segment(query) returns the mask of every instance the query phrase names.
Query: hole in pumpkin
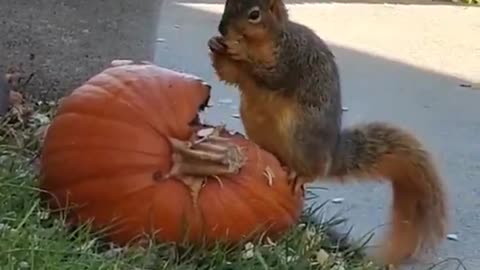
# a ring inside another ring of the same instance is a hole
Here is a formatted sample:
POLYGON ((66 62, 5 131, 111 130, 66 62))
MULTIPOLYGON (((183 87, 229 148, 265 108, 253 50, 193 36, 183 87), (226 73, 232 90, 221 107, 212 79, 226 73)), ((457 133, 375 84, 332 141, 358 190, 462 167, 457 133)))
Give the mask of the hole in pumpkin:
MULTIPOLYGON (((212 106, 209 106, 210 99, 211 97, 209 94, 204 101, 204 102, 200 104, 198 111, 200 112, 206 110, 204 109, 212 106)), ((209 85, 204 84, 206 87, 211 88, 209 85)))
POLYGON ((189 122, 189 126, 193 127, 197 127, 202 125, 200 118, 198 114, 196 114, 194 119, 193 120, 189 122))
POLYGON ((155 182, 160 181, 164 179, 164 173, 162 173, 162 172, 158 170, 159 171, 155 171, 152 175, 152 178, 155 182))

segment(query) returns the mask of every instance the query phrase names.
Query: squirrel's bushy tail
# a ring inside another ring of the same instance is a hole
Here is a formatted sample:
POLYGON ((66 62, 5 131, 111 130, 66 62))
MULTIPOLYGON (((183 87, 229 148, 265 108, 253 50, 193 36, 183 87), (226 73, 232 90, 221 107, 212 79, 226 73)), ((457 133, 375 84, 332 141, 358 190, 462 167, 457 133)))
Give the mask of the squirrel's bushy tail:
POLYGON ((388 236, 385 240, 385 246, 380 257, 385 263, 398 264, 411 257, 435 248, 445 236, 447 223, 446 197, 442 182, 430 154, 417 139, 406 131, 388 124, 375 122, 349 128, 342 131, 340 141, 332 165, 330 176, 344 181, 351 177, 360 178, 373 178, 391 182, 393 193, 393 205, 390 231, 388 236))

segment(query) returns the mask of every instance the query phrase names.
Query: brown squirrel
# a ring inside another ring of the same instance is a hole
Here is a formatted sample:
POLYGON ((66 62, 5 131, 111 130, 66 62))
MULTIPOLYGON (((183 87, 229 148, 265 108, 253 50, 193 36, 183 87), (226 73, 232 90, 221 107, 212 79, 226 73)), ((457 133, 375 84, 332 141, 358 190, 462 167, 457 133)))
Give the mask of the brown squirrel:
POLYGON ((429 153, 416 137, 404 130, 386 123, 377 122, 341 129, 342 121, 341 91, 339 73, 334 56, 324 41, 306 26, 290 21, 285 4, 280 0, 227 0, 218 29, 221 35, 213 37, 208 42, 212 64, 220 80, 239 88, 241 97, 240 114, 247 136, 258 145, 277 156, 286 167, 291 169, 293 179, 301 183, 311 182, 318 178, 324 179, 329 178, 344 182, 350 177, 386 179, 391 182, 393 193, 392 226, 384 248, 379 257, 383 263, 398 265, 422 252, 436 248, 445 236, 447 224, 446 196, 441 178, 429 153))

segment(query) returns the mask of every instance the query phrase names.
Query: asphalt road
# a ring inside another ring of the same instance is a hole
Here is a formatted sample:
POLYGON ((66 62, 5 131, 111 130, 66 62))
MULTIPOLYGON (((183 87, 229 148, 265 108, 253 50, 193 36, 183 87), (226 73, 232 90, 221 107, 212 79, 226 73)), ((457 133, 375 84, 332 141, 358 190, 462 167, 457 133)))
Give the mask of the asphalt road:
MULTIPOLYGON (((445 241, 437 260, 448 258, 460 258, 468 269, 480 269, 480 139, 480 91, 459 86, 465 82, 480 80, 480 9, 437 5, 353 4, 325 4, 296 4, 289 7, 293 19, 305 23, 314 29, 330 44, 338 60, 342 76, 344 103, 349 109, 345 114, 345 125, 369 120, 385 120, 408 128, 416 133, 434 153, 447 184, 451 208, 451 223, 450 233, 457 234, 458 241, 445 241)), ((155 61, 159 65, 199 75, 213 86, 213 101, 218 103, 206 113, 206 119, 212 123, 226 122, 228 127, 243 131, 240 120, 233 117, 238 111, 238 96, 236 90, 217 82, 210 65, 207 53, 207 39, 215 33, 223 6, 221 1, 182 3, 171 0, 166 0, 163 5, 159 25, 155 61), (222 104, 221 99, 231 99, 231 104, 222 104)), ((381 225, 386 221, 390 202, 390 191, 388 186, 375 184, 323 185, 328 187, 329 191, 318 191, 321 201, 339 197, 346 199, 342 204, 331 204, 325 209, 327 216, 339 212, 350 218, 349 225, 355 225, 353 235, 360 236, 381 225)), ((437 269, 461 269, 453 262, 437 269)))
MULTIPOLYGON (((153 57, 153 43, 156 30, 155 23, 161 0, 142 0, 142 5, 138 5, 136 1, 124 0, 81 1, 58 0, 0 0, 0 76, 4 74, 10 68, 22 69, 27 76, 33 73, 32 79, 22 91, 26 94, 49 99, 57 98, 79 86, 83 82, 109 65, 112 59, 121 58, 143 59, 153 57)), ((0 94, 0 104, 6 100, 0 94)))

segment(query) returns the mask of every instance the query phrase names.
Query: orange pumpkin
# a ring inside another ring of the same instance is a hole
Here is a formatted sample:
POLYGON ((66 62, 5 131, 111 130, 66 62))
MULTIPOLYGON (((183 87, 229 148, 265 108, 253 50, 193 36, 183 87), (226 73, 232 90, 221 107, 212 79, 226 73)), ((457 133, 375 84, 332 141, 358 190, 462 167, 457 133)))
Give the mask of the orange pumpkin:
POLYGON ((199 78, 152 65, 141 65, 128 65, 108 68, 90 79, 62 101, 45 137, 41 158, 40 186, 47 194, 46 199, 52 211, 70 207, 67 217, 72 224, 79 224, 90 221, 94 229, 103 229, 111 240, 121 245, 153 235, 157 240, 179 242, 185 240, 194 243, 213 243, 220 240, 232 243, 263 233, 275 238, 296 222, 303 208, 303 192, 293 193, 286 174, 275 157, 238 134, 233 135, 219 128, 207 131, 198 119, 198 112, 206 106, 210 95, 210 87, 199 78))

